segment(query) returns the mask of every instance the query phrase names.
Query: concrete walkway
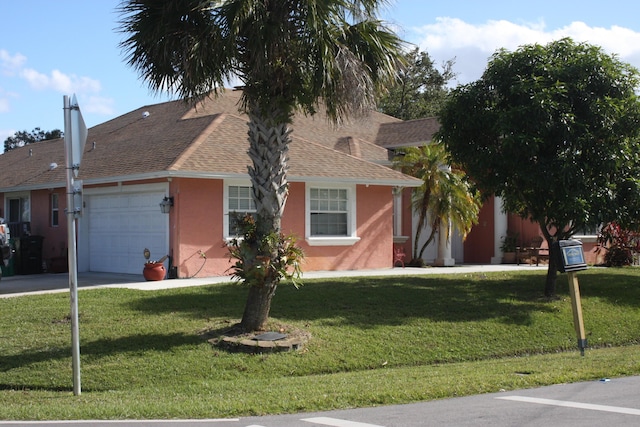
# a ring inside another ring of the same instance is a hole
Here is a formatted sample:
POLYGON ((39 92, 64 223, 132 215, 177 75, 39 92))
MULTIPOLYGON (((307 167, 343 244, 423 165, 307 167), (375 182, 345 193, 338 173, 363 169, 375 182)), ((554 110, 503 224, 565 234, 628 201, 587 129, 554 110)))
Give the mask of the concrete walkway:
MULTIPOLYGON (((154 281, 145 281, 142 275, 88 272, 78 274, 78 285, 79 289, 94 288, 123 288, 141 290, 155 290, 206 285, 214 283, 227 283, 233 280, 230 276, 222 276, 154 281)), ((363 277, 386 276, 451 274, 470 273, 483 273, 503 271, 514 271, 533 270, 546 271, 547 265, 536 266, 505 264, 497 265, 467 265, 450 267, 402 268, 395 268, 368 270, 331 271, 308 272, 303 274, 302 279, 349 277, 363 277)), ((37 293, 56 293, 69 291, 69 274, 44 274, 32 275, 16 275, 0 279, 0 298, 15 297, 37 293)))

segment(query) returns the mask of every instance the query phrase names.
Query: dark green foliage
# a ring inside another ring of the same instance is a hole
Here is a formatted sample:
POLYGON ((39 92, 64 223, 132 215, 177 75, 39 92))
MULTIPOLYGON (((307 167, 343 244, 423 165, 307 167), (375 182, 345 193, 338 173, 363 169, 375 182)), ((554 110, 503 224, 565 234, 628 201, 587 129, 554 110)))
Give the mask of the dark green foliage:
POLYGON ((227 245, 230 258, 236 260, 232 268, 233 276, 249 286, 258 286, 264 283, 278 283, 283 279, 290 279, 297 288, 297 280, 301 273, 301 263, 304 257, 302 249, 297 246, 295 236, 285 236, 281 234, 270 234, 260 240, 256 230, 256 220, 248 213, 237 221, 240 237, 235 238, 227 245))
POLYGON ((611 266, 625 266, 633 264, 633 254, 640 252, 640 232, 626 229, 616 222, 612 222, 604 226, 601 230, 598 236, 598 242, 605 251, 606 249, 605 260, 606 265, 611 266))
MULTIPOLYGON (((638 71, 615 57, 606 54, 598 47, 563 39, 546 45, 527 45, 514 52, 500 50, 493 55, 482 77, 477 81, 454 90, 440 115, 441 129, 439 134, 456 162, 460 164, 484 193, 501 196, 506 210, 539 223, 550 248, 553 241, 569 238, 577 230, 615 220, 625 225, 637 223, 640 211, 640 105, 636 91, 638 87, 638 71)), ((555 259, 552 255, 547 280, 546 294, 553 296, 556 270, 555 259)))
POLYGON ((448 91, 447 85, 456 75, 453 71, 454 59, 450 60, 444 63, 441 70, 436 69, 435 65, 427 52, 421 52, 416 48, 405 55, 406 65, 399 71, 397 80, 378 101, 378 110, 384 113, 403 120, 410 120, 435 116, 444 101, 448 91))
POLYGON ((63 136, 63 132, 58 129, 50 131, 44 131, 37 127, 30 132, 24 131, 17 131, 14 135, 7 138, 4 142, 4 150, 5 152, 21 146, 41 141, 60 138, 63 136))

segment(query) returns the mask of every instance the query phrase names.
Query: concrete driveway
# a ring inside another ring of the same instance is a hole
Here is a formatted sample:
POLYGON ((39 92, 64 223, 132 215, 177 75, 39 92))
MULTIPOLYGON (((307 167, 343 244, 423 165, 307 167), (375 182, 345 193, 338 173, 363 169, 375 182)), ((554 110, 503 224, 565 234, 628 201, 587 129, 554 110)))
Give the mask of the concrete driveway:
MULTIPOLYGON (((88 272, 78 274, 78 288, 93 288, 116 287, 145 290, 152 290, 175 287, 197 286, 231 280, 230 276, 209 278, 176 279, 159 281, 147 282, 142 275, 88 272)), ((0 298, 13 297, 36 293, 69 292, 69 275, 65 273, 56 274, 44 273, 44 274, 4 276, 0 280, 0 298)))

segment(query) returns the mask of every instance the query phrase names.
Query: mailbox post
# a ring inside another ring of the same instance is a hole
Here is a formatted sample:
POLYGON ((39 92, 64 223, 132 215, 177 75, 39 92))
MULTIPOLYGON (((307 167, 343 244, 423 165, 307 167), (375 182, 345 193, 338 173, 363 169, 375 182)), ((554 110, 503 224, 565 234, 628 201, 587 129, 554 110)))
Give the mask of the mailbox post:
POLYGON ((569 288, 571 299, 574 322, 579 348, 582 356, 584 356, 584 351, 587 346, 587 341, 584 328, 578 279, 576 272, 587 268, 584 258, 584 254, 581 242, 576 240, 561 240, 556 243, 556 252, 560 258, 557 259, 558 271, 568 273, 569 288))

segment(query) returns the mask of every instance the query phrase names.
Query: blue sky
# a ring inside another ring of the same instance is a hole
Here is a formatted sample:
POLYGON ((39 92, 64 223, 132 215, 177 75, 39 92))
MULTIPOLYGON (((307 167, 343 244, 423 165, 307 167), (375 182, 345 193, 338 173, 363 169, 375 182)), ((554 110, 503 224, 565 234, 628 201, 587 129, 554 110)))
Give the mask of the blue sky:
MULTIPOLYGON (((145 105, 166 101, 170 97, 152 94, 125 61, 118 44, 124 36, 116 31, 118 16, 114 11, 120 0, 0 0, 0 150, 5 139, 17 131, 39 127, 44 130, 63 129, 63 95, 76 95, 87 126, 93 126, 145 105)), ((402 38, 427 51, 438 64, 455 57, 454 71, 458 73, 457 83, 466 83, 480 77, 490 55, 502 47, 512 50, 523 44, 548 42, 566 36, 600 46, 640 69, 640 3, 635 0, 610 0, 605 2, 588 0, 523 1, 461 0, 393 0, 382 12, 382 18, 389 22, 402 38)))

